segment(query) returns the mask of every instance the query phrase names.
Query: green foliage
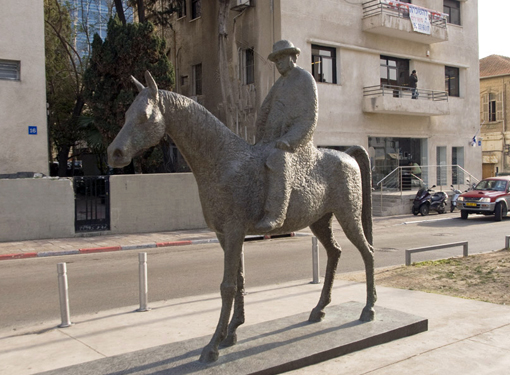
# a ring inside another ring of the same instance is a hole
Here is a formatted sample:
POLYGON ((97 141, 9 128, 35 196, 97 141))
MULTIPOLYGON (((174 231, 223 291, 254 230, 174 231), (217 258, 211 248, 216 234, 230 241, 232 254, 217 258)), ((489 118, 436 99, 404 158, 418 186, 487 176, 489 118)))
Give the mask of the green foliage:
MULTIPOLYGON (((84 75, 84 96, 95 126, 101 134, 105 144, 111 143, 123 125, 125 113, 137 94, 137 90, 130 79, 131 74, 141 82, 144 82, 144 71, 149 70, 161 89, 171 89, 174 82, 174 73, 173 68, 165 54, 166 42, 154 34, 154 26, 149 22, 122 25, 118 18, 111 18, 108 24, 107 35, 104 41, 96 34, 93 41, 89 66, 84 75)), ((155 158, 162 162, 161 152, 151 152, 142 164, 143 172, 152 171, 156 162, 150 158, 155 158)))
POLYGON ((59 161, 64 164, 63 171, 65 176, 65 167, 70 148, 74 146, 82 137, 82 132, 78 126, 77 119, 81 111, 83 104, 81 97, 81 60, 75 59, 76 55, 73 49, 74 35, 69 7, 58 0, 44 0, 45 17, 46 93, 48 105, 48 128, 52 145, 59 155, 59 161))

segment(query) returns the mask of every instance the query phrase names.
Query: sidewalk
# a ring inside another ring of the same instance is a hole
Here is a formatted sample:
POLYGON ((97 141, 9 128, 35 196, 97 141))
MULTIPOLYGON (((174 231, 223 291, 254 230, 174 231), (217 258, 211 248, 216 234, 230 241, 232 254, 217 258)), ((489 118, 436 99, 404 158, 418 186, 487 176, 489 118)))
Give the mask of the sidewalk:
MULTIPOLYGON (((215 233, 208 229, 195 229, 191 230, 174 231, 150 233, 89 235, 85 233, 81 236, 77 237, 20 241, 0 242, 0 261, 5 260, 77 254, 85 253, 143 249, 150 248, 172 246, 180 246, 204 243, 218 242, 215 233)), ((414 220, 408 214, 390 217, 374 217, 374 225, 392 221, 414 220)), ((312 235, 310 229, 306 228, 296 233, 296 235, 312 235)), ((436 216, 432 215, 420 219, 424 220, 438 220, 436 216)), ((262 236, 250 236, 246 238, 265 238, 262 236)), ((338 222, 334 221, 333 225, 339 228, 338 222)))
MULTIPOLYGON (((14 336, 6 336, 0 331, 0 375, 25 375, 60 369, 51 374, 179 374, 179 371, 164 371, 170 362, 182 359, 169 357, 161 361, 146 354, 165 350, 165 345, 197 338, 206 343, 213 333, 219 315, 220 297, 216 294, 150 303, 151 310, 147 312, 135 312, 137 305, 90 315, 73 317, 73 326, 66 328, 55 328, 59 321, 49 322, 46 326, 29 327, 14 336), (124 365, 121 371, 107 371, 103 365, 108 359, 124 365), (77 364, 84 364, 74 369, 61 369, 77 364)), ((363 350, 291 372, 295 374, 396 375, 413 373, 422 375, 433 374, 466 375, 508 374, 510 363, 510 307, 420 292, 379 287, 377 309, 388 308, 427 318, 429 322, 429 331, 363 350)), ((250 325, 252 330, 256 324, 308 312, 316 304, 322 285, 310 284, 308 279, 303 281, 258 288, 248 288, 246 298, 246 324, 238 329, 239 342, 232 350, 242 350, 250 325)), ((365 285, 336 279, 332 295, 332 306, 350 301, 365 302, 365 285)), ((192 350, 194 362, 200 351, 201 347, 192 350)), ((277 345, 286 345, 284 341, 277 345)))
MULTIPOLYGON (((413 291, 379 287, 376 307, 389 308, 429 319, 429 331, 357 352, 292 372, 294 374, 398 375, 413 372, 417 374, 445 374, 454 375, 507 374, 510 367, 510 307, 413 291)), ((39 373, 90 362, 90 368, 94 368, 94 361, 125 355, 136 361, 142 357, 147 349, 164 349, 165 345, 198 338, 206 342, 211 337, 218 319, 221 302, 219 292, 214 294, 157 302, 149 302, 150 312, 134 312, 139 306, 131 306, 89 315, 72 316, 73 326, 66 328, 55 328, 60 324, 59 320, 13 332, 0 329, 0 375, 15 374, 19 375, 39 373)), ((90 252, 135 249, 147 247, 172 246, 217 241, 213 232, 206 230, 184 231, 127 235, 110 235, 61 239, 0 243, 0 255, 7 259, 9 254, 26 254, 35 253, 39 256, 57 255, 80 249, 90 252)), ((309 284, 310 279, 301 281, 256 288, 247 287, 246 306, 246 324, 239 328, 239 351, 243 342, 243 329, 264 322, 308 312, 317 303, 322 285, 309 284)), ((332 307, 350 301, 365 302, 365 285, 336 279, 332 295, 332 307)), ((140 374, 169 373, 157 368, 162 364, 144 357, 145 365, 130 367, 114 374, 140 374)), ((391 225, 392 220, 399 221, 403 218, 375 218, 376 225, 391 225)), ((298 233, 308 235, 308 230, 298 233)), ((83 365, 85 372, 89 365, 83 365)), ((59 370, 62 374, 71 372, 59 370)))

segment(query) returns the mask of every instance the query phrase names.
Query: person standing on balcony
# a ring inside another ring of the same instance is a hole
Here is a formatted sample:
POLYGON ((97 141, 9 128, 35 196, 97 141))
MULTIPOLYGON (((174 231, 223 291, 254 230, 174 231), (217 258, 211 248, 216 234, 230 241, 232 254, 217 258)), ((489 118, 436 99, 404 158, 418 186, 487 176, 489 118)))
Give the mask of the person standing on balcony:
POLYGON ((412 90, 412 99, 418 99, 418 95, 417 86, 418 79, 417 75, 416 70, 413 70, 412 73, 409 78, 409 86, 412 90))

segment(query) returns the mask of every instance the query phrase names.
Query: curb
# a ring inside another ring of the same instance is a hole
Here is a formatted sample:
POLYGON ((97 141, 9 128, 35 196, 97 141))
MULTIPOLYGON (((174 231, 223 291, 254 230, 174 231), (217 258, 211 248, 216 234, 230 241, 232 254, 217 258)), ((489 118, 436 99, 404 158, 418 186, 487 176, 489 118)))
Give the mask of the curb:
MULTIPOLYGON (((207 239, 188 240, 178 241, 173 241, 142 244, 136 245, 114 246, 91 248, 86 248, 75 250, 51 251, 6 254, 0 255, 0 261, 5 260, 9 260, 33 258, 57 256, 82 254, 99 253, 118 251, 137 250, 151 248, 168 247, 192 245, 203 244, 216 243, 220 242, 215 238, 211 238, 207 239)), ((256 236, 246 236, 245 241, 272 239, 287 237, 293 237, 297 235, 296 233, 290 233, 290 234, 271 236, 264 235, 256 236)), ((297 234, 302 236, 307 234, 297 234)))

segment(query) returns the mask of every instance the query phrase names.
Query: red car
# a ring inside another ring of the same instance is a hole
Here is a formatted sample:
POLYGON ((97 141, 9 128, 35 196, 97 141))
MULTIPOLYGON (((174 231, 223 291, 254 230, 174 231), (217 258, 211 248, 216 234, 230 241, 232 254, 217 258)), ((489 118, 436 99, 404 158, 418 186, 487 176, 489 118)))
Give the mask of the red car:
POLYGON ((460 195, 457 201, 457 208, 461 210, 461 219, 467 219, 469 214, 479 214, 490 215, 495 214, 495 221, 501 221, 503 217, 507 216, 510 203, 510 176, 504 176, 500 177, 493 177, 485 179, 479 182, 473 190, 464 193, 460 195))

